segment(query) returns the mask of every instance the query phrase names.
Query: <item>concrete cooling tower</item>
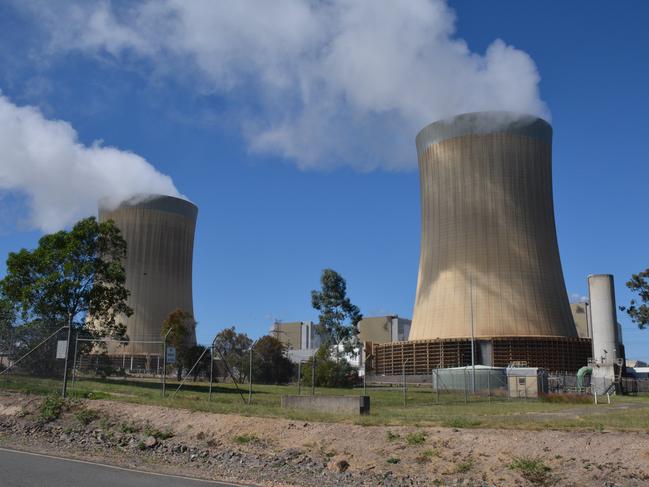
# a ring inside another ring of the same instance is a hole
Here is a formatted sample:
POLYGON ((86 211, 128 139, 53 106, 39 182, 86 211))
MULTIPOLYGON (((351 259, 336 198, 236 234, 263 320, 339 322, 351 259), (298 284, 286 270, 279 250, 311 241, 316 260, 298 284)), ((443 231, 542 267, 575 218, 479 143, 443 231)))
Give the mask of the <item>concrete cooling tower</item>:
MULTIPOLYGON (((119 348, 116 353, 127 355, 160 355, 162 346, 158 343, 136 343, 151 341, 160 341, 162 323, 173 310, 181 309, 193 315, 192 277, 193 244, 198 207, 185 200, 169 196, 157 195, 140 195, 121 204, 114 210, 99 208, 99 221, 113 220, 127 242, 126 273, 126 286, 131 292, 128 303, 133 310, 132 316, 124 319, 130 341, 128 346, 119 348)), ((195 330, 190 337, 190 342, 196 344, 195 330)))
POLYGON ((552 191, 552 127, 541 118, 504 112, 467 113, 430 124, 421 130, 416 139, 420 173, 422 235, 416 299, 409 339, 401 353, 394 347, 384 358, 395 362, 395 352, 411 365, 407 373, 430 373, 430 367, 466 365, 471 362, 471 341, 476 345, 476 363, 503 366, 516 361, 553 370, 573 370, 584 364, 590 353, 590 341, 578 338, 565 287, 556 236, 552 191))
POLYGON ((472 337, 471 321, 474 337, 514 336, 577 336, 562 273, 554 221, 551 170, 552 129, 548 123, 536 117, 518 117, 505 113, 473 113, 428 125, 416 136, 419 160, 422 218, 421 250, 417 293, 410 339, 472 337))

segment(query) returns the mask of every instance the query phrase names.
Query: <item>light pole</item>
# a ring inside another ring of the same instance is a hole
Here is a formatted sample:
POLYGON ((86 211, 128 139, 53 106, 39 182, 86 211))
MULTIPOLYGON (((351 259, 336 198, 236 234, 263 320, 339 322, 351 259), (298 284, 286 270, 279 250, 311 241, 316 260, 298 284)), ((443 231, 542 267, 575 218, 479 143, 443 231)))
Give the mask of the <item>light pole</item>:
POLYGON ((472 373, 472 394, 475 395, 476 390, 475 367, 475 338, 474 319, 473 296, 473 277, 471 274, 469 279, 470 295, 470 308, 471 330, 471 351, 472 373))

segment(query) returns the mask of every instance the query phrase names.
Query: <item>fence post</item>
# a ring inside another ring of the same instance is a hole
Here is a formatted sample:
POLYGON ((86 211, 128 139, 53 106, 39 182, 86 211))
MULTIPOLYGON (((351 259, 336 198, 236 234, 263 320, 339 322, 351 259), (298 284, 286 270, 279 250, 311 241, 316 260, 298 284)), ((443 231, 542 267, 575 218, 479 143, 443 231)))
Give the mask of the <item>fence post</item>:
POLYGON ((363 395, 366 396, 366 375, 367 371, 365 366, 364 365, 363 374, 363 395))
POLYGON ((213 380, 213 376, 214 354, 214 343, 216 339, 216 337, 215 337, 211 345, 210 350, 210 381, 209 385, 208 402, 211 402, 212 394, 213 380))
POLYGON ((65 354, 63 382, 62 397, 65 398, 67 394, 68 370, 68 364, 70 344, 72 329, 72 323, 73 317, 70 311, 68 314, 68 330, 65 354))
POLYGON ((315 394, 315 373, 316 363, 316 359, 315 354, 312 358, 312 396, 316 395, 315 394))
POLYGON ((405 367, 406 363, 411 359, 406 359, 402 364, 402 371, 403 391, 403 406, 406 407, 407 397, 406 373, 405 367))
POLYGON ((252 345, 249 352, 249 382, 248 401, 248 405, 252 404, 251 403, 252 391, 252 358, 253 352, 252 345))
POLYGON ((301 395, 301 365, 302 361, 301 358, 298 362, 298 395, 301 395))
POLYGON ((72 380, 72 389, 73 393, 75 392, 76 374, 77 355, 78 347, 78 333, 76 333, 75 336, 75 344, 73 361, 72 380))
POLYGON ((467 381, 466 366, 463 371, 464 383, 464 400, 465 404, 468 403, 468 390, 467 381))
POLYGON ((492 369, 488 369, 487 371, 488 375, 487 379, 488 391, 488 402, 491 403, 491 373, 492 369))
MULTIPOLYGON (((168 336, 171 331, 171 327, 166 333, 163 338, 163 363, 162 378, 161 376, 162 382, 162 389, 161 393, 163 398, 165 397, 166 385, 166 367, 167 363, 166 342, 168 336)), ((131 356, 131 370, 132 368, 132 354, 131 356)))

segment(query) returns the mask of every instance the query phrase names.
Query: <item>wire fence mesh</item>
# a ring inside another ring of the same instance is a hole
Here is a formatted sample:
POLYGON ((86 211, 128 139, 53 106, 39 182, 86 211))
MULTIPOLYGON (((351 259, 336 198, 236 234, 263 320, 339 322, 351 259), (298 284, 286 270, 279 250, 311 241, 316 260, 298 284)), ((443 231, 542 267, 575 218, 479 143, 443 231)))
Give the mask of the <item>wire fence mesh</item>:
MULTIPOLYGON (((503 401, 517 399, 534 399, 542 395, 567 393, 590 394, 588 381, 580 382, 575 373, 510 377, 503 368, 479 368, 433 369, 428 376, 396 376, 384 381, 374 377, 346 377, 346 387, 332 387, 322 382, 310 359, 290 364, 280 376, 273 370, 276 365, 253 347, 247 350, 226 354, 213 346, 198 347, 199 354, 174 361, 164 351, 169 347, 161 337, 129 342, 89 337, 83 330, 75 330, 69 347, 65 345, 67 326, 20 326, 0 335, 0 387, 36 392, 59 393, 63 387, 65 351, 68 347, 70 394, 76 396, 106 397, 110 395, 153 397, 164 396, 208 401, 231 400, 239 404, 267 403, 282 394, 345 394, 378 397, 385 404, 405 407, 503 401), (146 354, 132 354, 128 348, 134 344, 145 345, 153 352, 146 354)), ((625 377, 621 382, 622 392, 630 394, 649 394, 649 379, 625 377)))

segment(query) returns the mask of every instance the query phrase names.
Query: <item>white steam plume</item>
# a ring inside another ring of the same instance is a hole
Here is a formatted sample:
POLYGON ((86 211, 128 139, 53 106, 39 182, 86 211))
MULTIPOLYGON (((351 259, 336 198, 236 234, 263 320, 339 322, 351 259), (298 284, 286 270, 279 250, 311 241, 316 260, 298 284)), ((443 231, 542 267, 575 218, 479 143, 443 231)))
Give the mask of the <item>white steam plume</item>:
POLYGON ((136 4, 82 1, 62 3, 49 0, 21 0, 50 35, 50 52, 76 50, 96 56, 107 56, 128 62, 143 58, 156 76, 189 76, 201 92, 216 94, 236 105, 240 125, 252 150, 281 154, 303 168, 323 168, 347 163, 360 170, 409 168, 416 166, 414 136, 426 123, 461 113, 488 110, 504 110, 548 117, 548 110, 538 94, 539 73, 529 55, 497 39, 482 53, 471 52, 465 41, 455 35, 455 15, 444 0, 316 0, 145 0, 136 4))
POLYGON ((46 119, 38 109, 29 106, 19 107, 0 94, 0 198, 3 192, 15 192, 26 196, 29 207, 29 222, 32 227, 48 232, 58 230, 83 217, 96 213, 98 200, 110 207, 114 206, 138 193, 157 193, 179 196, 170 177, 160 173, 144 159, 136 154, 110 147, 103 146, 98 141, 87 147, 79 142, 74 128, 68 122, 46 119))

